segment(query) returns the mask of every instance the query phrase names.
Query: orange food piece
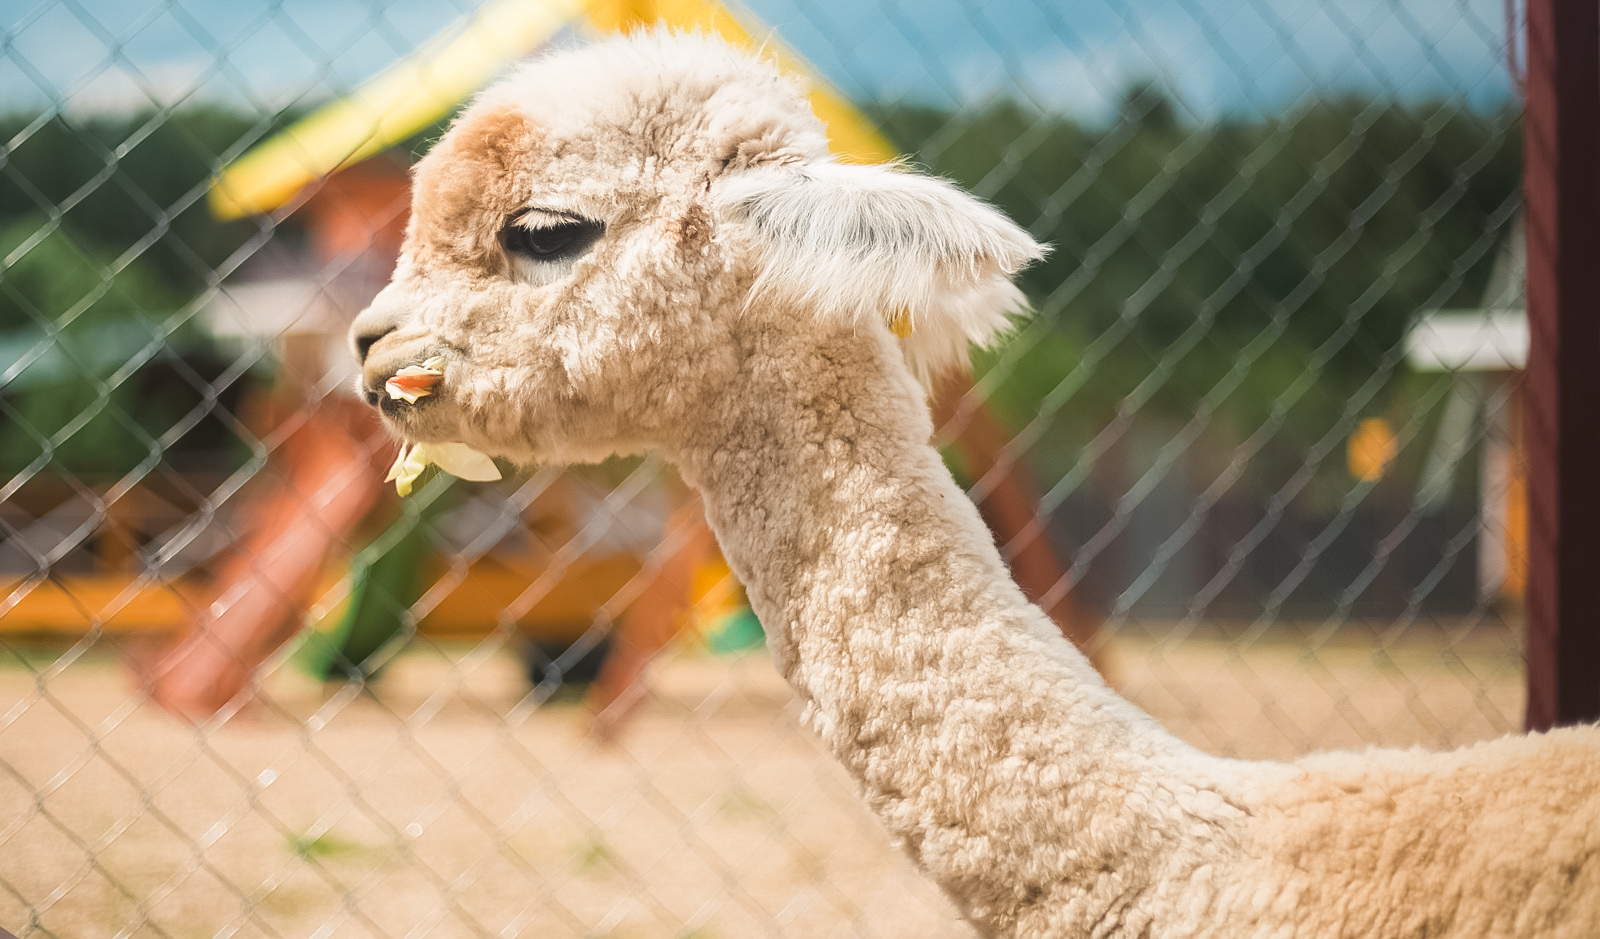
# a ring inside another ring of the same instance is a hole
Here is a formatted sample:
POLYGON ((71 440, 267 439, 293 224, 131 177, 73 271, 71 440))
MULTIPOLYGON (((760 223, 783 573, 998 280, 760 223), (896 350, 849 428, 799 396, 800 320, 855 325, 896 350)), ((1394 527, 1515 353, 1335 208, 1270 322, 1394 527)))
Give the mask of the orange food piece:
POLYGON ((385 389, 392 399, 404 399, 409 403, 414 403, 419 399, 431 393, 433 388, 439 384, 444 375, 442 357, 432 357, 422 364, 405 366, 385 382, 385 389))

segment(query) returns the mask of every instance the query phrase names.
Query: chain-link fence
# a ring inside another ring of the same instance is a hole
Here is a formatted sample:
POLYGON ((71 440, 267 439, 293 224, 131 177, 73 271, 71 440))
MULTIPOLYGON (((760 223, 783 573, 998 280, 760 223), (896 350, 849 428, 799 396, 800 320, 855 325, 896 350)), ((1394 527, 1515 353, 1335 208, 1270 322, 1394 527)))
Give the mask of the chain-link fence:
MULTIPOLYGON (((0 853, 0 926, 25 936, 967 935, 954 910, 903 861, 805 731, 688 493, 654 461, 525 473, 491 485, 428 479, 402 504, 380 482, 393 447, 348 393, 344 325, 387 278, 406 216, 405 168, 436 130, 326 177, 261 213, 219 211, 207 195, 226 166, 475 10, 475 4, 15 0, 0 21, 0 853)), ((945 445, 1024 583, 1122 691, 1184 738, 1223 755, 1284 756, 1328 746, 1458 744, 1516 729, 1523 708, 1520 601, 1525 533, 1517 373, 1522 361, 1519 110, 1500 0, 1161 0, 1151 3, 765 1, 753 10, 918 163, 997 203, 1055 251, 1023 279, 1038 312, 936 403, 945 445)))

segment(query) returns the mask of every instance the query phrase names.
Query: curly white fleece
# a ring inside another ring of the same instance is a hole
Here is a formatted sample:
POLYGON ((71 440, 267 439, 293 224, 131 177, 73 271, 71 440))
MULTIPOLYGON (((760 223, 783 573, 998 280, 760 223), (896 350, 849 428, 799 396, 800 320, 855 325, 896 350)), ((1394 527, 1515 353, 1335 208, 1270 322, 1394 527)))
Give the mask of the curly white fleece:
POLYGON ((925 396, 913 374, 964 358, 966 341, 990 341, 1018 300, 1009 276, 1041 250, 1000 214, 945 183, 895 169, 836 165, 799 89, 770 66, 703 37, 653 33, 536 60, 484 93, 418 167, 412 228, 394 281, 354 327, 370 346, 363 379, 373 389, 403 364, 446 356, 448 379, 416 404, 389 403, 384 416, 396 433, 413 441, 454 441, 519 460, 572 461, 646 447, 666 454, 702 492, 713 527, 768 630, 774 659, 884 825, 986 936, 1595 936, 1600 919, 1600 735, 1593 727, 1504 739, 1453 752, 1326 753, 1286 764, 1223 761, 1189 748, 1113 692, 1010 580, 990 535, 931 447, 925 396), (533 208, 604 222, 606 235, 549 284, 516 277, 498 235, 511 216, 533 208), (913 335, 898 341, 883 320, 909 311, 913 335))

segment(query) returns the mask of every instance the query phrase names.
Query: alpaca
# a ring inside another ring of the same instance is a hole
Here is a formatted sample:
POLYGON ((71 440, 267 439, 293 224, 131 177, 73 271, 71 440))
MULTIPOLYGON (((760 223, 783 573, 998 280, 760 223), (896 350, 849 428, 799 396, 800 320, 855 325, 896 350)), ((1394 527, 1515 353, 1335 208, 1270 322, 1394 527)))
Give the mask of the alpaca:
POLYGON ((1285 764, 1216 759, 1181 742, 1111 690, 1011 580, 983 522, 933 450, 923 379, 965 361, 969 343, 991 341, 1023 303, 1010 277, 1043 250, 1000 213, 946 183, 898 167, 837 164, 798 87, 771 66, 703 36, 648 32, 529 62, 481 93, 416 168, 412 219, 395 277, 352 327, 363 392, 396 437, 413 445, 451 443, 520 463, 572 463, 646 450, 662 453, 700 493, 717 538, 768 631, 773 662, 805 705, 808 723, 848 770, 890 834, 984 936, 1592 936, 1600 925, 1600 734, 1594 727, 1503 739, 1453 752, 1323 753, 1285 764), (434 358, 441 376, 415 401, 383 393, 392 375, 434 358))

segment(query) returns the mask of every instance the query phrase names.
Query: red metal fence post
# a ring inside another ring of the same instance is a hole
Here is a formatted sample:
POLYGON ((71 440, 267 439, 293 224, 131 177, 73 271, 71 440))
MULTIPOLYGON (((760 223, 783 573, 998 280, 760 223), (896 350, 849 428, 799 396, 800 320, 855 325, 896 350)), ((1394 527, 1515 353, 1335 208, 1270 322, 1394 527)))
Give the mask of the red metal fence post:
POLYGON ((1528 454, 1529 542, 1527 608, 1528 729, 1600 719, 1600 4, 1567 0, 1528 0, 1524 187, 1527 219, 1529 352, 1524 395, 1528 454))

